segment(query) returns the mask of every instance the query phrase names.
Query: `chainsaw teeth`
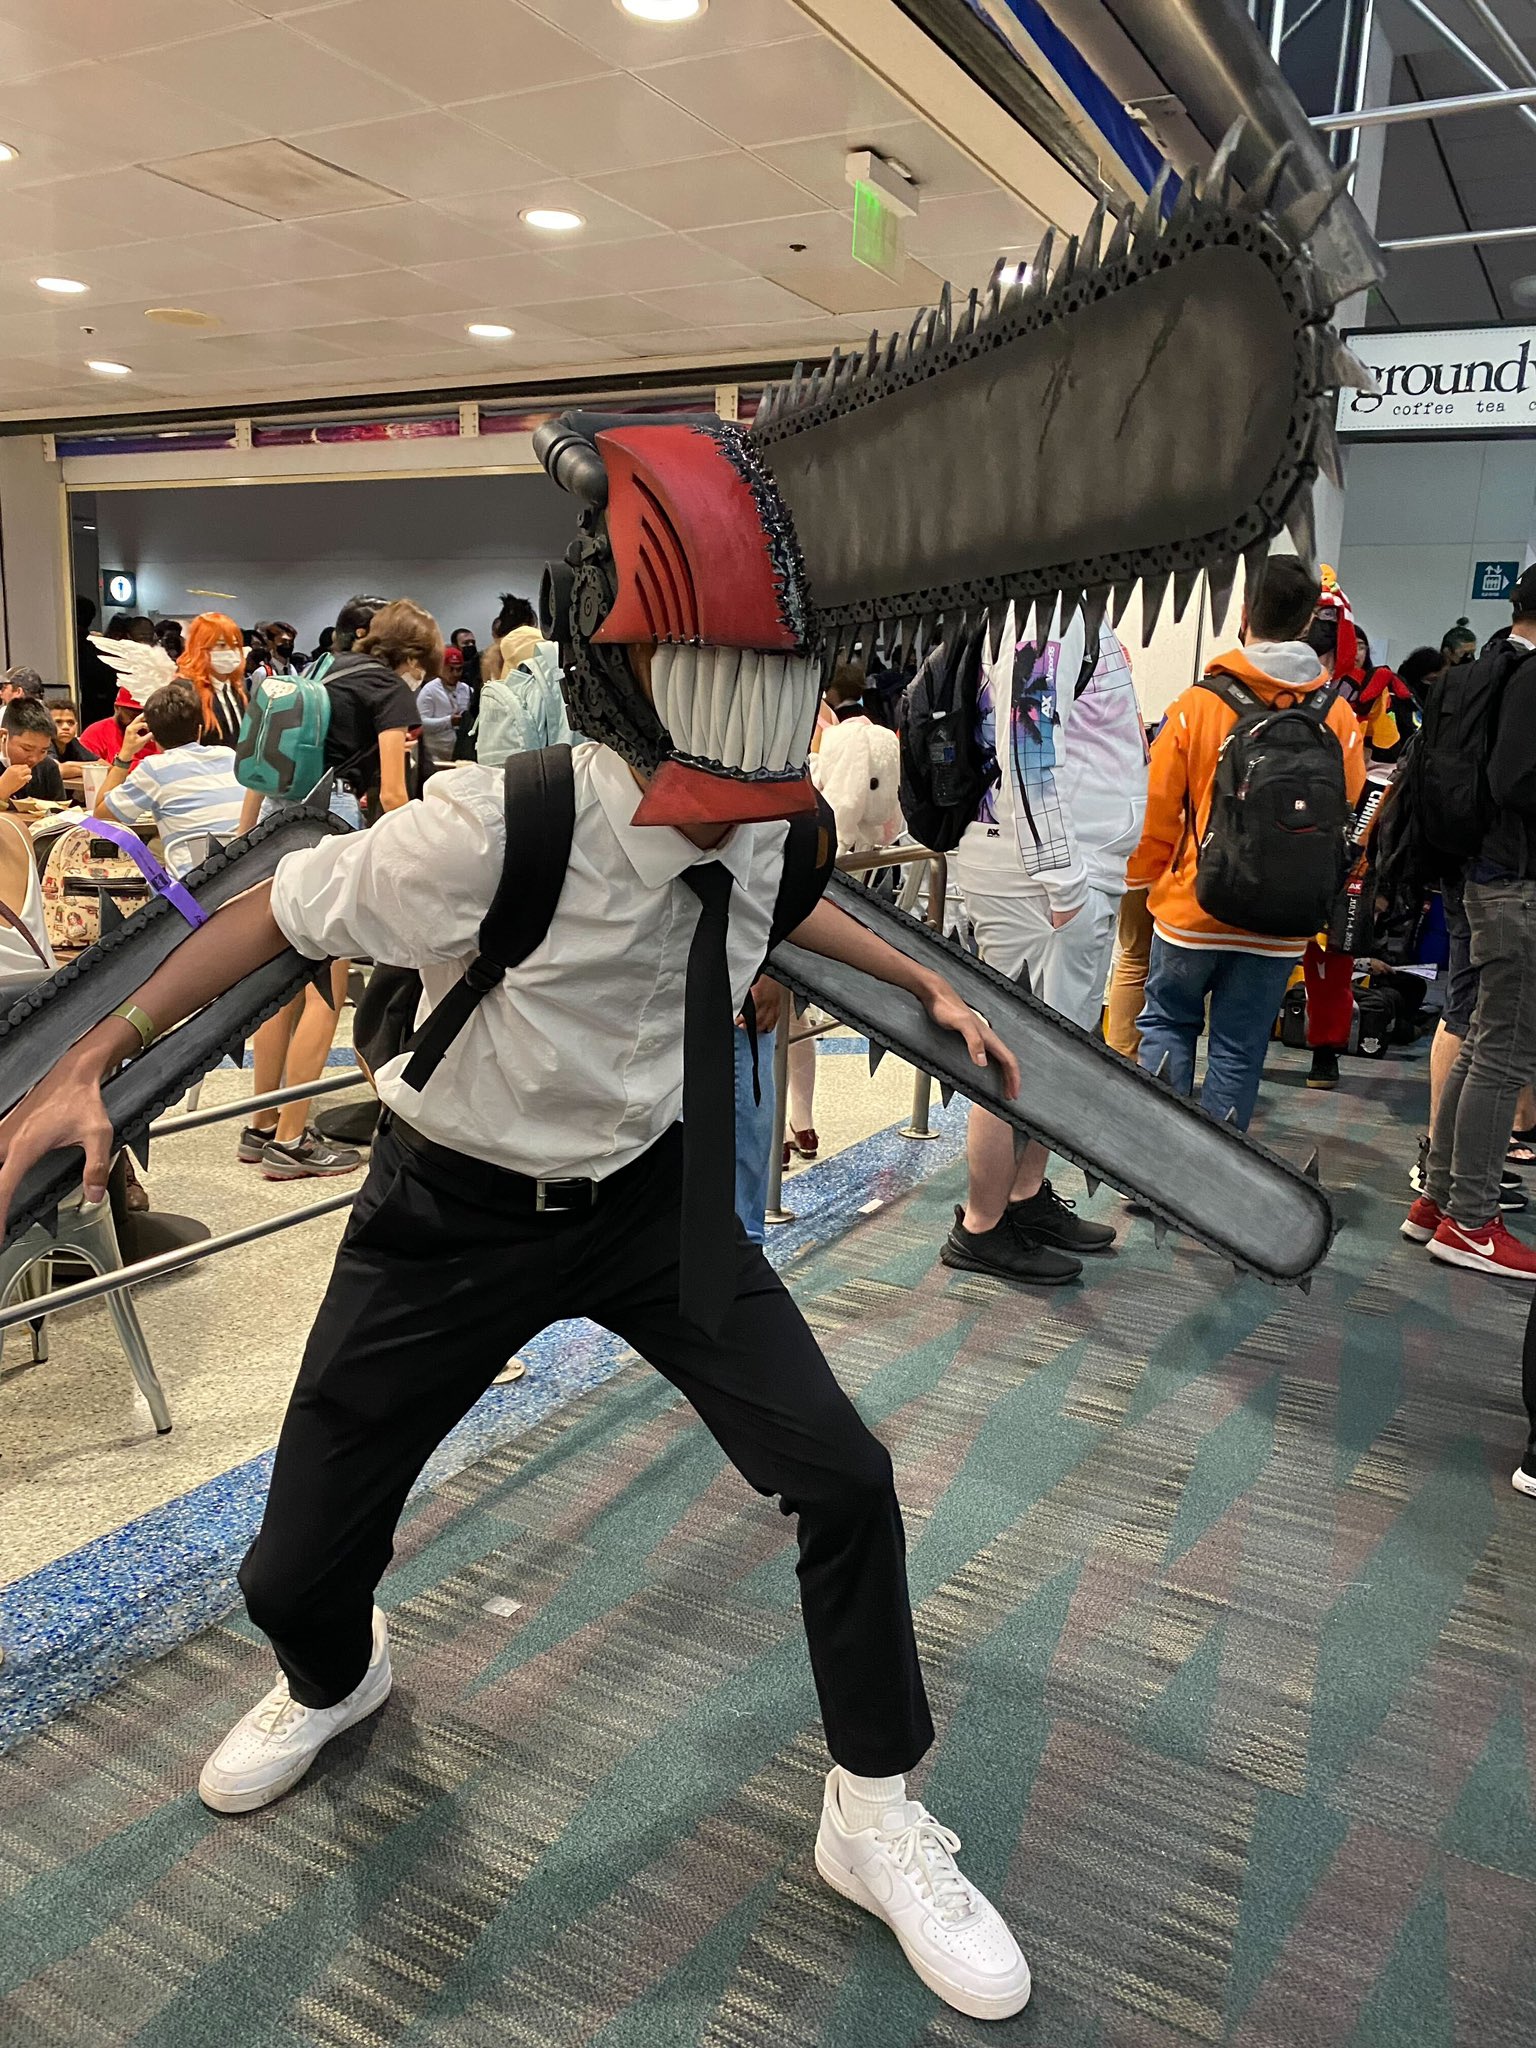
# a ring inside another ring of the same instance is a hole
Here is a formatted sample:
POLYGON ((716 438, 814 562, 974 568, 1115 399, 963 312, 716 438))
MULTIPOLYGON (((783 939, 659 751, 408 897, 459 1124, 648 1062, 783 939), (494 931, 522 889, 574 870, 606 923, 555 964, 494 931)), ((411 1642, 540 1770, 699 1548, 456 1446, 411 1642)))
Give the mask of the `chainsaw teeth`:
POLYGON ((1222 138, 1204 175, 1190 170, 1163 218, 1173 173, 1166 165, 1142 202, 1120 211, 1104 244, 1110 204, 1100 199, 1082 235, 1059 249, 1056 229, 1048 225, 1029 265, 998 259, 985 287, 961 296, 945 281, 935 306, 918 309, 905 333, 871 334, 867 344, 846 357, 840 349, 810 374, 798 363, 788 381, 764 390, 752 430, 767 446, 866 406, 1072 315, 1086 295, 1101 298, 1134 288, 1145 275, 1228 240, 1256 249, 1282 284, 1294 322, 1299 375, 1296 420, 1285 461, 1251 511, 1219 534, 1187 537, 1176 568, 1161 549, 1002 575, 947 590, 897 592, 865 606, 849 602, 825 623, 832 659, 844 649, 832 628, 879 617, 881 643, 902 658, 919 657, 963 616, 983 623, 989 649, 997 643, 1011 599, 1019 633, 1043 637, 1059 602, 1064 625, 1080 608, 1093 632, 1106 614, 1117 629, 1138 582, 1143 590, 1143 638, 1153 634, 1171 581, 1173 618, 1182 620, 1205 573, 1217 626, 1226 613, 1240 555, 1253 570, 1283 519, 1303 560, 1316 559, 1310 483, 1318 472, 1338 484, 1342 464, 1333 422, 1333 398, 1340 387, 1374 391, 1374 379, 1326 323, 1332 310, 1304 246, 1349 184, 1347 170, 1275 213, 1272 202, 1293 163, 1294 145, 1281 145, 1248 182, 1241 198, 1231 196, 1238 160, 1252 132, 1239 119, 1222 138))

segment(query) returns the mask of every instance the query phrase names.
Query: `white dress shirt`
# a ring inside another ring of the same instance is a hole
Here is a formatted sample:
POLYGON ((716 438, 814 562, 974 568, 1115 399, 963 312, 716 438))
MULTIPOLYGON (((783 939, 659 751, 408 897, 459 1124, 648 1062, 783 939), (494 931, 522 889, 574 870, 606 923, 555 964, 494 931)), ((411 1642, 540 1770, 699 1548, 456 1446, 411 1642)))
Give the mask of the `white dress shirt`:
MULTIPOLYGON (((575 823, 568 875, 548 935, 532 955, 484 998, 421 1092, 404 1086, 404 1054, 377 1075, 381 1100, 424 1137, 531 1177, 602 1179, 640 1156, 681 1114, 686 960, 699 913, 698 899, 680 878, 692 865, 718 859, 732 874, 727 950, 734 999, 740 1004, 765 958, 788 828, 782 821, 734 827, 719 847, 705 852, 673 828, 632 824, 641 793, 623 761, 608 748, 585 742, 574 749, 575 823)), ((468 765, 430 780, 424 799, 388 812, 373 828, 287 855, 276 868, 272 912, 291 945, 311 958, 364 956, 421 970, 428 1007, 440 1000, 475 956, 477 931, 501 876, 505 842, 501 772, 468 765)))

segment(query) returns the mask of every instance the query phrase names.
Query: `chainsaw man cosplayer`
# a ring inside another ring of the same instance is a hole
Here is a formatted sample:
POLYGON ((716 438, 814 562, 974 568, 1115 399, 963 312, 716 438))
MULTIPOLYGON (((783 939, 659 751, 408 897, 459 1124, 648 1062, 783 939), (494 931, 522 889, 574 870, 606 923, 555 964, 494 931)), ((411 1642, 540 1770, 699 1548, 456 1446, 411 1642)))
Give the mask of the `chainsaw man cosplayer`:
MULTIPOLYGON (((539 431, 544 466, 583 506, 558 623, 571 724, 588 742, 535 757, 549 831, 518 837, 509 883, 555 859, 552 915, 503 979, 486 971, 485 929, 509 842, 502 776, 464 766, 366 832, 302 847, 177 944, 111 1016, 107 958, 1 1027, 0 1209, 22 1216, 48 1154, 83 1145, 89 1194, 133 1122, 108 1111, 138 1069, 188 1085, 170 1050, 277 959, 367 956, 421 969, 426 1017, 412 1046, 377 1075, 385 1114, 281 1432, 265 1520, 240 1574, 251 1618, 271 1637, 283 1677, 208 1759, 199 1790, 219 1812, 259 1808, 295 1787, 328 1739, 381 1708, 392 1686, 385 1621, 373 1600, 411 1482, 512 1353, 549 1321, 584 1314, 608 1326, 678 1386, 748 1482, 796 1518, 802 1609, 831 1768, 814 1853, 824 1880, 890 1926, 922 1981, 964 2014, 1003 2019, 1027 2002, 1030 1971, 1003 1918, 960 1870, 957 1838, 906 1792, 933 1732, 915 1647, 891 1460, 840 1389, 791 1298, 732 1217, 732 1022, 784 921, 781 874, 816 831, 806 763, 823 663, 859 622, 902 635, 1019 606, 1048 621, 1064 594, 1096 620, 1145 578, 1149 621, 1172 577, 1179 610, 1203 570, 1222 608, 1241 554, 1306 521, 1316 463, 1331 459, 1332 392, 1351 366, 1327 326, 1328 302, 1301 242, 1318 215, 1271 217, 1279 160, 1233 203, 1228 178, 1236 133, 1165 220, 1161 190, 1100 249, 1103 210, 1053 275, 1049 237, 1025 278, 921 317, 909 336, 769 394, 751 430, 713 420, 564 417, 539 431)), ((783 952, 797 986, 1011 1115, 1025 1046, 1038 1131, 1172 1221, 1274 1279, 1301 1278, 1326 1248, 1330 1212, 1314 1181, 1210 1121, 998 977, 973 981, 974 1009, 949 984, 974 965, 900 919, 886 944, 849 893, 798 912, 783 952), (1284 1212, 1302 1232, 1288 1263, 1264 1267, 1284 1212)), ((149 913, 118 954, 158 944, 149 913)))

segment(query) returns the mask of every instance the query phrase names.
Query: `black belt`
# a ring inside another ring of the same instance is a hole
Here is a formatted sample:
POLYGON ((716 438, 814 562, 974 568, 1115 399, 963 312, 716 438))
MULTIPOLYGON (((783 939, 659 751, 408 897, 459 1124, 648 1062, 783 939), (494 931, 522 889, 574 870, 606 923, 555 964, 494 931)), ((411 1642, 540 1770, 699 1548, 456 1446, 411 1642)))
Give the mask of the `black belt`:
MULTIPOLYGON (((388 1110, 381 1114, 379 1132, 400 1145, 457 1196, 501 1208, 552 1214, 586 1213, 596 1207, 600 1197, 616 1193, 633 1173, 649 1160, 656 1145, 603 1181, 581 1178, 533 1178, 431 1141, 388 1110)), ((680 1132, 680 1126, 657 1142, 663 1146, 680 1132)))

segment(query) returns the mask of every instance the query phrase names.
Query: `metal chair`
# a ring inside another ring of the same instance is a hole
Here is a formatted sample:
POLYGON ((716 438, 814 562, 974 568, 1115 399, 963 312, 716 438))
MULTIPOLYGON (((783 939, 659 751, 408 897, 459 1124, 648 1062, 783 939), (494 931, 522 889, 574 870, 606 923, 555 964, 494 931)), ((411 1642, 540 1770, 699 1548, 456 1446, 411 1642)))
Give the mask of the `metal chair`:
MULTIPOLYGON (((96 1275, 122 1270, 123 1262, 108 1201, 88 1205, 80 1196, 61 1206, 54 1231, 35 1224, 0 1254, 0 1307, 8 1306, 14 1296, 25 1300, 51 1289, 53 1260, 64 1253, 81 1261, 96 1275), (41 1273, 41 1289, 35 1283, 41 1273)), ((128 1289, 107 1295, 106 1301, 135 1381, 148 1404, 157 1434, 167 1434, 172 1428, 171 1414, 128 1289)), ((45 1315, 31 1322, 34 1362, 42 1362, 49 1356, 45 1315)), ((4 1332, 0 1332, 0 1356, 3 1360, 4 1332)))

